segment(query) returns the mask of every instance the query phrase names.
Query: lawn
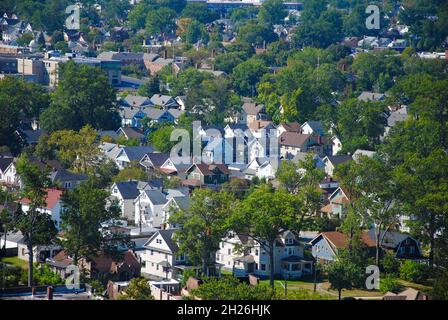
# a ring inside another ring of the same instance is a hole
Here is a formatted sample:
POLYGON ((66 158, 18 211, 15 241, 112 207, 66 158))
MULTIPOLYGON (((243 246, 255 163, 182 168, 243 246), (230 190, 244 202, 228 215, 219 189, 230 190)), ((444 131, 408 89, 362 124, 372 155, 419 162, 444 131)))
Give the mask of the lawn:
POLYGON ((5 262, 7 264, 14 266, 19 267, 23 269, 28 269, 28 262, 24 260, 20 259, 16 256, 17 257, 5 257, 1 259, 1 262, 5 262))
MULTIPOLYGON (((287 288, 293 290, 302 289, 313 290, 314 288, 314 283, 309 281, 297 280, 288 280, 287 283, 287 288)), ((284 290, 285 281, 283 280, 275 280, 274 283, 275 287, 284 290)), ((265 284, 269 285, 269 280, 260 280, 260 284, 265 284)))
MULTIPOLYGON (((375 298, 379 298, 383 296, 383 293, 379 291, 369 290, 355 288, 351 290, 346 290, 345 288, 342 292, 342 297, 358 297, 375 298)), ((327 280, 320 285, 321 289, 330 293, 336 295, 338 294, 337 290, 328 289, 330 288, 330 284, 327 280)))

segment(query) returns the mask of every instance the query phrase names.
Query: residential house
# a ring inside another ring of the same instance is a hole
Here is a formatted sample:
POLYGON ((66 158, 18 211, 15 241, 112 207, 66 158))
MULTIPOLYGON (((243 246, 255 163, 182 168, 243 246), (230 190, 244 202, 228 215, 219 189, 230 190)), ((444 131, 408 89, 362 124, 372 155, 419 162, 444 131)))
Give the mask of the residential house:
MULTIPOLYGON (((251 274, 263 278, 269 277, 271 268, 269 257, 264 246, 245 235, 231 233, 220 243, 220 248, 216 253, 216 261, 223 265, 222 269, 232 272, 236 277, 245 277, 251 274)), ((305 258, 303 252, 304 246, 299 241, 298 237, 291 231, 285 231, 279 235, 275 243, 273 257, 274 255, 274 275, 290 279, 297 279, 306 274, 312 274, 312 260, 305 258)))
MULTIPOLYGON (((56 189, 46 189, 47 194, 45 197, 45 203, 44 207, 37 209, 38 211, 49 214, 54 222, 56 227, 60 230, 61 217, 61 213, 63 209, 61 198, 63 191, 56 189)), ((31 201, 27 198, 23 198, 18 201, 21 205, 22 210, 25 214, 29 210, 31 201)))
POLYGON ((277 171, 280 165, 280 159, 277 157, 268 158, 266 157, 262 158, 258 157, 253 160, 248 164, 246 169, 244 170, 245 178, 250 180, 254 177, 258 177, 259 179, 263 179, 270 180, 274 179, 277 171))
POLYGON ((122 147, 114 159, 117 165, 120 170, 131 165, 132 162, 138 162, 142 159, 145 154, 153 152, 154 150, 152 147, 148 146, 135 146, 131 147, 122 147))
POLYGON ((353 153, 352 158, 352 159, 356 161, 357 160, 362 156, 363 156, 371 158, 377 153, 374 151, 359 149, 358 149, 353 153))
POLYGON ((356 98, 360 101, 365 101, 363 102, 370 101, 383 101, 386 97, 386 95, 382 93, 377 93, 368 91, 364 91, 356 98))
POLYGON ((332 192, 328 198, 328 204, 320 209, 322 215, 326 215, 330 218, 344 219, 346 212, 347 206, 350 202, 348 195, 341 187, 337 187, 337 189, 332 192))
MULTIPOLYGON (((341 232, 335 231, 330 231, 328 232, 323 232, 310 241, 310 245, 312 246, 312 256, 320 263, 326 264, 335 261, 337 258, 338 250, 348 248, 348 240, 347 235, 341 232)), ((360 239, 362 244, 368 252, 373 253, 375 248, 375 241, 368 236, 366 232, 363 232, 360 239)))
POLYGON ((307 121, 301 125, 302 131, 301 133, 304 134, 324 136, 325 135, 325 131, 321 122, 319 121, 307 121))
POLYGON ((146 172, 159 171, 162 165, 169 159, 170 155, 169 153, 161 153, 154 152, 150 153, 146 153, 139 162, 146 172))
POLYGON ((351 156, 349 155, 334 155, 330 156, 323 157, 323 161, 325 165, 325 171, 327 175, 332 176, 333 176, 335 168, 341 164, 353 160, 351 156))
MULTIPOLYGON (((134 201, 134 221, 136 225, 150 226, 154 228, 160 228, 162 223, 163 217, 163 208, 169 200, 170 196, 166 192, 166 190, 148 189, 140 190, 140 193, 134 201)), ((183 195, 180 191, 179 196, 183 195)))
POLYGON ((180 279, 183 268, 187 263, 187 259, 185 255, 180 253, 178 245, 173 237, 176 229, 168 229, 166 230, 159 230, 151 236, 145 245, 146 251, 141 255, 142 263, 142 275, 143 275, 151 279, 159 280, 164 279, 180 279))
MULTIPOLYGON (((396 258, 403 259, 418 259, 422 258, 422 254, 419 242, 414 238, 408 234, 401 233, 396 231, 385 231, 381 230, 380 232, 381 246, 384 251, 388 252, 393 253, 396 258)), ((371 228, 368 232, 369 237, 374 240, 375 238, 375 229, 371 228)))
POLYGON ((164 109, 179 108, 180 106, 176 100, 176 99, 170 96, 166 95, 158 94, 154 94, 150 99, 151 103, 155 106, 158 106, 163 108, 164 109))
POLYGON ((188 156, 188 158, 182 157, 178 157, 180 158, 174 159, 168 158, 160 167, 160 172, 166 175, 168 175, 168 177, 172 176, 176 176, 180 178, 181 180, 185 179, 186 175, 186 171, 191 165, 191 160, 188 156))
POLYGON ((392 127, 394 127, 397 123, 402 122, 408 119, 409 118, 407 106, 402 106, 402 107, 396 110, 391 112, 387 119, 387 125, 385 128, 384 136, 386 136, 392 127))
POLYGON ((148 97, 133 95, 128 95, 123 99, 121 101, 121 105, 124 107, 140 108, 149 107, 154 105, 148 97))
MULTIPOLYGON (((13 165, 14 159, 13 157, 6 156, 0 156, 0 183, 8 183, 7 178, 6 172, 8 168, 9 167, 10 167, 12 163, 13 165)), ((9 182, 10 184, 11 182, 11 178, 9 182)))
MULTIPOLYGON (((100 277, 105 276, 109 279, 117 281, 127 281, 140 276, 141 266, 140 262, 135 253, 130 250, 120 253, 117 258, 105 253, 100 253, 87 259, 82 258, 79 263, 79 267, 86 271, 87 275, 90 277, 100 277)), ((51 258, 46 260, 46 262, 53 271, 63 276, 68 275, 67 271, 67 267, 73 264, 73 259, 63 250, 58 253, 58 254, 51 258)))
POLYGON ((183 197, 173 197, 166 203, 162 209, 162 229, 169 229, 178 228, 182 226, 170 222, 170 217, 173 212, 183 211, 187 211, 189 209, 190 205, 190 198, 185 196, 181 196, 183 197))
POLYGON ((117 182, 112 185, 111 190, 111 195, 110 200, 116 200, 121 210, 121 217, 129 221, 134 221, 135 214, 134 203, 135 199, 140 195, 140 191, 138 188, 138 181, 128 181, 126 182, 117 182))
POLYGON ((333 136, 330 140, 331 140, 332 148, 332 155, 334 156, 338 154, 338 152, 342 150, 342 142, 340 140, 337 136, 333 136))
POLYGON ((238 123, 241 123, 250 124, 258 120, 266 120, 267 118, 266 109, 264 105, 262 104, 255 103, 249 102, 245 102, 242 107, 242 112, 241 110, 242 115, 237 118, 240 119, 244 119, 238 123))
POLYGON ((280 149, 280 154, 283 158, 287 159, 291 159, 300 152, 308 152, 312 151, 320 156, 324 156, 330 152, 331 152, 331 145, 327 143, 327 138, 323 137, 319 135, 306 134, 294 132, 283 132, 278 138, 278 142, 280 149))
MULTIPOLYGON (((383 251, 393 253, 395 258, 402 259, 418 259, 422 258, 419 242, 409 235, 393 231, 380 231, 381 247, 383 251)), ((323 232, 313 239, 310 243, 312 246, 312 254, 318 261, 326 263, 336 261, 338 250, 347 248, 348 244, 348 238, 346 234, 336 231, 332 231, 330 232, 323 232)), ((371 229, 368 231, 363 231, 361 234, 361 242, 367 251, 368 255, 374 255, 375 251, 375 229, 371 229)))
POLYGON ((186 170, 187 178, 183 183, 190 186, 212 185, 216 185, 221 184, 228 181, 230 172, 225 164, 216 164, 194 163, 186 170))
POLYGON ((75 173, 65 169, 62 168, 57 170, 53 170, 50 174, 50 178, 52 182, 60 187, 60 188, 72 190, 73 189, 81 183, 88 180, 88 176, 87 174, 79 173, 75 173))
POLYGON ((134 127, 122 127, 117 130, 117 136, 120 137, 124 137, 127 141, 131 140, 135 140, 139 142, 140 143, 145 143, 146 139, 146 135, 144 133, 140 128, 134 127))
POLYGON ((284 132, 292 132, 301 133, 302 129, 300 124, 296 122, 292 122, 290 123, 282 122, 284 123, 280 123, 277 127, 278 135, 280 135, 284 132))

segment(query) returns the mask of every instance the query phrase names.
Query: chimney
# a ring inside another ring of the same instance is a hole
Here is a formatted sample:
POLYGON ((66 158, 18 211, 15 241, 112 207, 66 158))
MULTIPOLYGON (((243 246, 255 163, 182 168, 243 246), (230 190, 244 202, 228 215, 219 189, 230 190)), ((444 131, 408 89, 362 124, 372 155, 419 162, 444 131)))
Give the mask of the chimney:
POLYGON ((47 300, 53 300, 53 288, 52 286, 48 286, 47 289, 47 300))

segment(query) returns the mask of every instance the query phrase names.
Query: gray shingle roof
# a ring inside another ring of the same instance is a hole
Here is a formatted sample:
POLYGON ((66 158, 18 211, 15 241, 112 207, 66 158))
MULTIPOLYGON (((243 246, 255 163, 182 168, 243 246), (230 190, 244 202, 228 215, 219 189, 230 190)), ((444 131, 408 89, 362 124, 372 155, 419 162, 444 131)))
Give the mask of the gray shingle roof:
POLYGON ((78 173, 74 173, 69 171, 65 169, 59 169, 61 170, 53 171, 51 174, 51 179, 53 182, 57 181, 61 182, 72 181, 83 181, 88 180, 88 176, 86 174, 78 173))
POLYGON ((159 190, 145 190, 146 195, 147 195, 151 202, 155 205, 163 205, 167 203, 168 201, 165 194, 164 194, 159 190))
POLYGON ((136 199, 140 193, 137 187, 138 183, 137 181, 128 181, 126 182, 118 182, 117 181, 116 186, 120 193, 124 200, 125 199, 136 199))
POLYGON ((337 155, 333 156, 327 156, 328 160, 334 165, 338 165, 347 161, 349 161, 353 160, 351 156, 349 155, 337 155))
POLYGON ((123 151, 125 152, 128 157, 130 161, 140 161, 146 153, 150 153, 154 151, 153 147, 147 146, 136 146, 132 147, 123 147, 123 151))
POLYGON ((0 171, 4 172, 7 168, 14 160, 12 157, 0 157, 0 171))

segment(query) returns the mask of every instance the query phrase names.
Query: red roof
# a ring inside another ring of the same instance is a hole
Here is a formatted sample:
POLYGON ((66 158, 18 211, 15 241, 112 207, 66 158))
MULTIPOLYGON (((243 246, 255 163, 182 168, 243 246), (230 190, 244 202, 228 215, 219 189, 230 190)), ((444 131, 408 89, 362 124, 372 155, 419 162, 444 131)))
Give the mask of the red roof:
MULTIPOLYGON (((56 189, 46 189, 47 193, 46 199, 46 204, 45 209, 53 209, 54 207, 60 199, 61 195, 62 195, 63 191, 56 189)), ((21 204, 30 204, 31 201, 27 198, 22 198, 20 201, 21 204)))

